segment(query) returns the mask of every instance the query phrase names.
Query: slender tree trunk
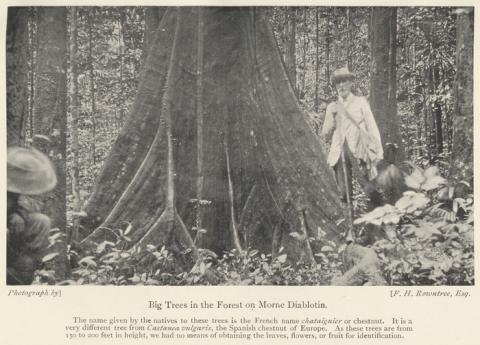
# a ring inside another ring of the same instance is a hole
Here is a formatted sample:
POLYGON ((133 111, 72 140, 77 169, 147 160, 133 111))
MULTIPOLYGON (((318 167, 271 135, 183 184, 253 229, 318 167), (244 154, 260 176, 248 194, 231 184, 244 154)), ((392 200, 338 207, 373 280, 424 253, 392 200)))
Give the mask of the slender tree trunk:
MULTIPOLYGON (((71 42, 70 53, 71 75, 72 94, 71 95, 71 114, 72 118, 70 130, 71 143, 72 161, 70 172, 72 194, 74 198, 73 207, 73 212, 79 212, 81 208, 81 203, 79 183, 80 183, 79 172, 80 169, 79 154, 80 147, 78 130, 80 117, 79 113, 80 109, 78 85, 78 15, 76 6, 71 8, 71 42)), ((73 221, 73 229, 70 238, 73 242, 78 240, 79 220, 76 216, 73 221)))
MULTIPOLYGON (((118 43, 119 65, 120 63, 119 72, 119 95, 121 99, 125 99, 126 94, 125 89, 124 73, 125 65, 125 51, 126 47, 125 36, 125 8, 119 8, 119 26, 118 43)), ((123 124, 125 122, 126 112, 124 108, 120 106, 119 111, 118 128, 120 128, 123 124)))
POLYGON ((30 138, 32 138, 34 134, 33 131, 33 116, 35 88, 35 71, 36 55, 38 46, 37 23, 37 11, 35 7, 31 7, 29 15, 29 23, 28 27, 29 35, 29 68, 28 72, 29 74, 29 94, 28 101, 29 99, 28 129, 30 138))
POLYGON ((204 56, 204 32, 205 28, 204 17, 204 13, 202 8, 198 8, 197 46, 196 77, 196 129, 197 141, 196 145, 197 155, 196 199, 195 210, 195 226, 197 230, 195 238, 195 243, 203 247, 203 222, 205 202, 203 199, 205 177, 204 174, 204 154, 204 119, 203 96, 204 88, 203 84, 204 56))
POLYGON ((93 9, 88 9, 88 40, 89 62, 89 70, 90 92, 91 110, 92 132, 91 152, 92 158, 91 160, 95 166, 96 162, 96 143, 97 137, 96 133, 97 129, 96 110, 95 89, 95 78, 93 56, 93 45, 92 40, 93 32, 92 34, 93 24, 93 9))
POLYGON ((441 157, 443 153, 443 116, 442 111, 441 100, 437 97, 438 95, 437 88, 440 81, 440 75, 439 68, 435 67, 433 70, 433 81, 435 89, 435 99, 433 107, 434 107, 433 111, 435 119, 435 144, 436 154, 437 158, 441 157))
MULTIPOLYGON (((330 20, 330 16, 327 14, 325 17, 325 89, 324 91, 326 99, 327 97, 328 99, 331 93, 330 80, 330 63, 331 47, 330 45, 331 41, 330 20)), ((329 10, 328 8, 327 11, 329 10)))
POLYGON ((315 112, 319 112, 319 7, 315 7, 315 91, 314 106, 315 112))
POLYGON ((64 230, 66 225, 65 214, 65 173, 66 139, 66 61, 67 29, 65 8, 59 7, 38 7, 38 34, 39 42, 36 68, 34 120, 34 145, 50 156, 56 167, 58 178, 58 184, 56 190, 46 201, 47 208, 52 212, 51 216, 54 226, 64 230))
POLYGON ((347 24, 346 31, 347 38, 346 43, 346 49, 347 65, 350 70, 354 69, 353 68, 352 61, 352 40, 353 32, 352 34, 353 22, 353 18, 352 13, 353 9, 347 6, 346 11, 346 20, 347 24))
POLYGON ((428 148, 429 164, 435 164, 437 158, 436 147, 436 135, 435 130, 436 126, 434 112, 434 103, 433 99, 435 94, 435 88, 433 78, 433 67, 430 66, 426 69, 425 74, 424 82, 427 87, 427 92, 426 97, 427 101, 425 105, 426 107, 426 113, 428 125, 429 130, 426 132, 428 136, 428 148))
POLYGON ((286 9, 287 21, 287 40, 285 58, 285 63, 290 82, 295 93, 298 98, 297 78, 296 73, 296 13, 297 9, 294 7, 289 7, 286 9))
POLYGON ((457 69, 455 95, 455 113, 453 127, 453 136, 452 159, 450 174, 451 177, 464 180, 468 182, 473 186, 473 98, 473 52, 474 30, 474 9, 471 7, 457 9, 457 45, 456 58, 457 69))
MULTIPOLYGON (((414 154, 412 147, 414 144, 414 137, 416 134, 416 128, 412 125, 412 121, 416 121, 415 120, 414 114, 409 114, 409 118, 407 126, 406 145, 405 152, 407 157, 412 157, 414 154)), ((405 30, 403 37, 403 44, 401 48, 402 50, 403 63, 406 67, 410 65, 409 53, 410 55, 410 42, 408 38, 407 30, 405 30)), ((413 97, 411 90, 411 78, 406 78, 403 83, 402 91, 405 96, 402 100, 407 100, 408 104, 412 104, 413 97)), ((408 10, 404 9, 399 13, 402 13, 404 18, 405 16, 406 18, 408 10)))
POLYGON ((397 162, 403 160, 403 151, 399 127, 399 121, 397 117, 396 88, 396 26, 397 8, 375 7, 371 10, 370 33, 371 55, 371 84, 370 103, 382 136, 382 140, 384 146, 388 143, 396 144, 399 148, 397 156, 397 162))
POLYGON ((6 75, 7 85, 6 89, 7 93, 7 146, 23 145, 25 138, 25 121, 28 117, 28 104, 27 100, 28 90, 28 8, 24 7, 9 7, 8 10, 6 46, 6 75))
POLYGON ((307 27, 308 23, 307 22, 308 19, 307 14, 307 9, 305 6, 303 9, 303 26, 302 24, 303 32, 303 36, 302 59, 302 72, 300 85, 301 89, 299 90, 298 95, 300 99, 304 99, 306 95, 307 91, 306 92, 307 70, 308 66, 307 59, 307 54, 309 41, 307 27))
MULTIPOLYGON (((420 97, 422 95, 423 98, 423 88, 421 84, 414 77, 413 82, 413 89, 415 94, 414 113, 415 120, 416 124, 416 149, 415 153, 416 157, 420 157, 423 153, 423 148, 425 143, 422 139, 423 120, 422 111, 424 104, 420 97)), ((411 68, 415 70, 417 61, 416 58, 416 45, 415 41, 412 45, 411 60, 411 68)))
POLYGON ((446 137, 446 146, 447 144, 446 150, 449 156, 451 155, 452 151, 453 128, 453 119, 452 108, 450 103, 447 98, 444 101, 444 107, 446 116, 445 127, 446 127, 444 133, 446 137))
MULTIPOLYGON (((423 129, 422 120, 422 115, 423 103, 420 99, 416 99, 414 105, 414 110, 413 115, 415 119, 416 129, 416 139, 415 141, 416 149, 415 153, 416 157, 420 157, 423 153, 423 149, 424 143, 422 140, 422 127, 423 129)), ((416 93, 420 95, 422 92, 422 88, 420 84, 417 84, 414 89, 416 93)))
MULTIPOLYGON (((424 81, 428 89, 428 97, 426 105, 427 109, 426 114, 430 130, 426 132, 428 136, 428 153, 430 164, 435 164, 438 160, 443 150, 442 119, 442 113, 440 101, 437 98, 437 89, 439 82, 439 68, 435 65, 435 61, 430 60, 426 68, 424 81)), ((430 51, 434 51, 438 45, 436 31, 436 23, 433 21, 426 21, 423 29, 430 51)))
POLYGON ((306 95, 306 88, 307 62, 307 54, 309 43, 307 27, 307 10, 304 6, 303 11, 303 39, 302 56, 302 60, 301 89, 298 93, 300 99, 304 99, 306 95))
POLYGON ((423 132, 422 141, 424 144, 424 150, 422 153, 422 155, 427 157, 430 162, 431 156, 431 132, 430 130, 431 124, 429 120, 430 118, 430 111, 431 109, 429 105, 428 89, 427 70, 423 70, 423 84, 422 88, 423 102, 422 110, 423 126, 422 125, 423 132))
MULTIPOLYGON (((52 226, 66 232, 66 136, 67 126, 66 122, 67 78, 66 68, 67 58, 67 24, 65 7, 38 7, 38 37, 39 41, 36 67, 34 121, 34 145, 50 157, 55 166, 57 177, 57 187, 51 192, 41 196, 44 203, 44 212, 52 219, 52 226)), ((56 274, 62 279, 66 278, 67 272, 66 243, 56 249, 60 254, 56 266, 56 274)))

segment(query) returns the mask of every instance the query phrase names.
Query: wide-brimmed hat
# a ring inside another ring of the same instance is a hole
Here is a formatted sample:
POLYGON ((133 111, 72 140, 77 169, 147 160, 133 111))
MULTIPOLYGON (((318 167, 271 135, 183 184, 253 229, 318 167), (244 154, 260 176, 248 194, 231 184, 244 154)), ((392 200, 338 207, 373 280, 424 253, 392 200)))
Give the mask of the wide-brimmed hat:
POLYGON ((40 194, 52 190, 55 186, 57 182, 57 178, 53 164, 47 156, 34 148, 12 147, 7 148, 7 190, 11 192, 22 194, 33 195, 40 194))
POLYGON ((333 84, 337 84, 338 82, 355 79, 355 74, 351 72, 348 68, 349 67, 344 67, 339 69, 338 69, 333 72, 331 77, 331 81, 333 84))

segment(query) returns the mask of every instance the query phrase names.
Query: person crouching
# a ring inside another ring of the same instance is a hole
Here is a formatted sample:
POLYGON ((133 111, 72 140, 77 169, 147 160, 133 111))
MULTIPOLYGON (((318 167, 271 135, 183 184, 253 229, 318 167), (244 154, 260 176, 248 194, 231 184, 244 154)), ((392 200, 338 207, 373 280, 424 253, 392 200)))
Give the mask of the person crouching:
POLYGON ((51 226, 51 222, 49 217, 41 213, 39 204, 29 196, 43 194, 53 189, 57 182, 55 170, 49 158, 39 151, 33 148, 9 147, 7 151, 7 285, 28 285, 32 283, 35 270, 39 268, 48 246, 48 236, 51 226))

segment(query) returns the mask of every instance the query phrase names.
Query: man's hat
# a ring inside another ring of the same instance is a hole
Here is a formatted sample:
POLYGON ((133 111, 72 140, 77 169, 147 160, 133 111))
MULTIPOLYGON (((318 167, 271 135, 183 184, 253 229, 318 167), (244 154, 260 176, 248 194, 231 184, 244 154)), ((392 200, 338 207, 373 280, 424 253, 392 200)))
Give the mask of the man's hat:
POLYGON ((57 182, 57 178, 53 164, 47 156, 34 148, 12 147, 7 148, 7 190, 11 192, 22 194, 33 195, 40 194, 52 190, 55 186, 57 182))
POLYGON ((345 67, 338 69, 333 72, 331 77, 331 81, 333 84, 337 84, 338 82, 355 79, 355 74, 349 71, 348 67, 345 67))

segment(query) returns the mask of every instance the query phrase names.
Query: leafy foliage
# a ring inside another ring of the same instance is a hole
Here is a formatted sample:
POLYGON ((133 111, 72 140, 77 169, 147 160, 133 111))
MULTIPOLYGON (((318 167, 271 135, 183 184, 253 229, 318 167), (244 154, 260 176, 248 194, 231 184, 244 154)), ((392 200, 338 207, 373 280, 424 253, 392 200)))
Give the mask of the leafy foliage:
MULTIPOLYGON (((281 253, 273 258, 271 254, 261 254, 257 249, 249 249, 242 253, 233 250, 226 252, 220 258, 216 254, 206 249, 200 249, 201 260, 194 262, 189 249, 181 252, 149 245, 144 248, 131 246, 127 231, 117 229, 113 231, 117 237, 117 242, 105 241, 96 244, 87 252, 83 253, 81 258, 77 253, 71 253, 77 261, 76 267, 73 271, 71 279, 60 281, 55 280, 54 271, 47 268, 37 271, 36 284, 80 285, 84 284, 105 285, 325 285, 336 275, 340 274, 341 264, 339 254, 332 249, 324 248, 317 255, 320 259, 318 264, 313 266, 292 263, 287 259, 287 255, 281 253)), ((43 260, 47 263, 55 257, 58 253, 49 253, 43 260)))
POLYGON ((470 285, 474 283, 473 210, 473 195, 468 195, 464 198, 453 198, 454 194, 449 198, 444 196, 447 181, 438 175, 439 170, 435 167, 430 167, 424 171, 419 168, 415 167, 413 171, 405 180, 407 185, 417 191, 408 191, 393 205, 386 205, 364 215, 356 220, 356 224, 369 224, 383 227, 387 237, 375 242, 373 246, 382 260, 384 267, 384 272, 391 285, 470 285))
MULTIPOLYGON (((93 246, 79 257, 74 251, 70 251, 71 260, 77 263, 70 280, 58 282, 48 266, 57 254, 52 252, 43 258, 46 268, 37 272, 37 283, 120 285, 324 285, 343 272, 342 252, 345 248, 325 245, 315 255, 318 264, 311 266, 291 262, 281 248, 278 255, 264 254, 253 248, 241 253, 233 250, 220 256, 206 249, 200 249, 200 259, 194 262, 190 249, 184 250, 161 248, 151 245, 143 248, 131 245, 129 236, 132 226, 128 223, 125 228, 109 230, 115 235, 116 241, 104 241, 93 246)), ((458 197, 455 192, 445 195, 444 190, 449 188, 448 181, 439 175, 439 169, 433 166, 425 170, 414 166, 412 172, 405 179, 407 185, 416 190, 409 190, 393 205, 387 204, 361 216, 354 222, 359 225, 380 227, 385 235, 376 240, 372 246, 381 260, 384 274, 391 285, 469 285, 474 283, 473 238, 473 196, 458 197)), ((55 231, 50 238, 52 244, 63 239, 55 231)))

